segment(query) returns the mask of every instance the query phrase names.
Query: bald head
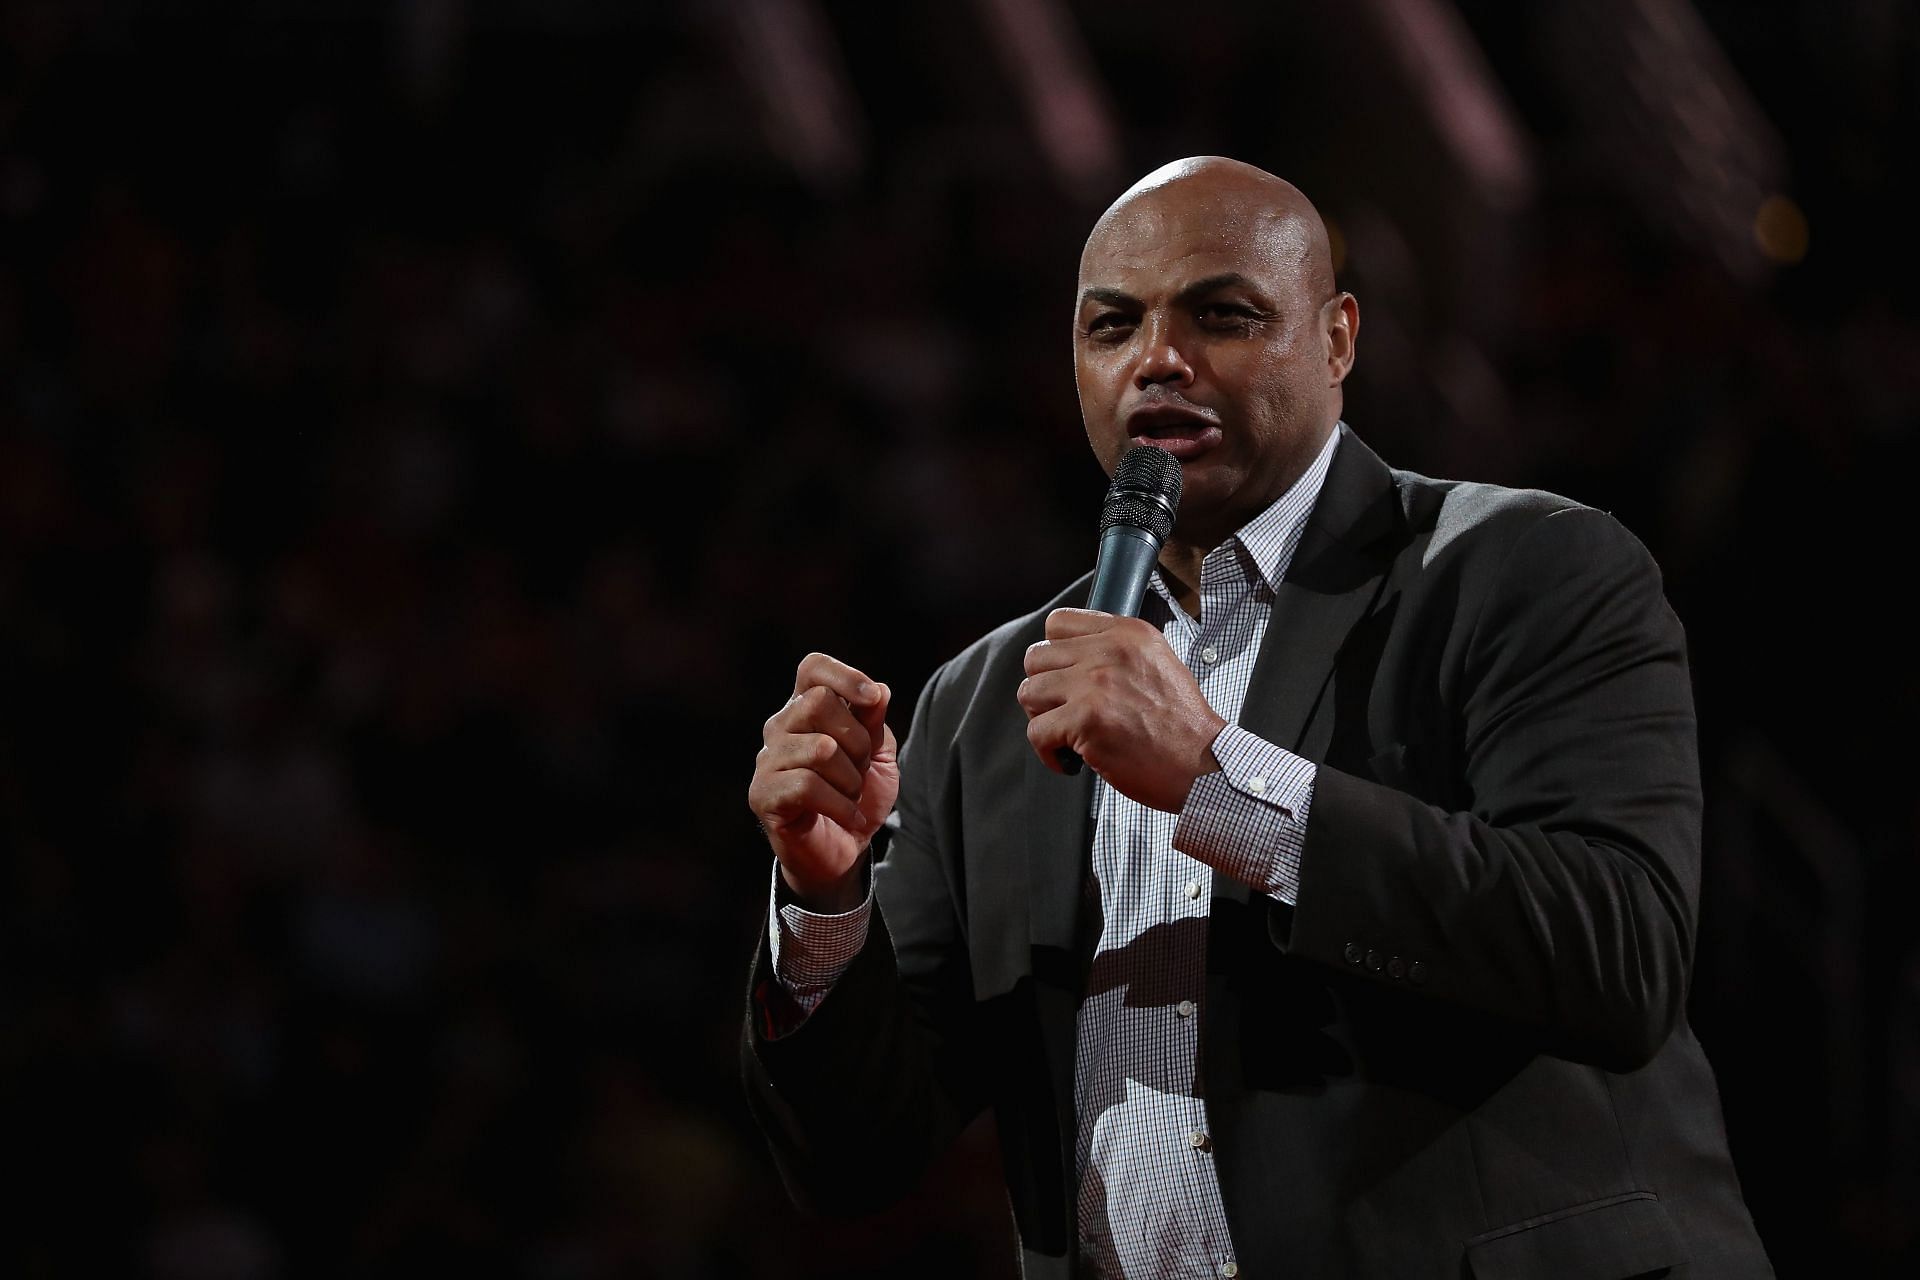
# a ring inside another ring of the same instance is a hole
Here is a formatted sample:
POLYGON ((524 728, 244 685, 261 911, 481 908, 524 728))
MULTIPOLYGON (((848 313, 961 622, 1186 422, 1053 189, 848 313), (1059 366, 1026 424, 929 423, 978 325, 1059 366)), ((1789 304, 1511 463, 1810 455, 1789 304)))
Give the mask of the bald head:
POLYGON ((1168 555, 1192 557, 1219 543, 1287 491, 1325 446, 1342 412, 1342 383, 1353 362, 1358 303, 1336 289, 1326 229, 1313 205, 1292 185, 1251 165, 1220 157, 1196 157, 1166 165, 1133 184, 1098 220, 1081 255, 1075 317, 1075 368, 1083 421, 1096 454, 1110 475, 1127 448, 1147 444, 1166 449, 1182 462, 1183 497, 1168 555))
POLYGON ((1177 209, 1186 215, 1214 219, 1223 231, 1239 231, 1249 243, 1287 261, 1270 263, 1295 275, 1308 300, 1317 305, 1334 296, 1336 286, 1328 235, 1323 220, 1311 201, 1291 183, 1255 166, 1228 157, 1200 156, 1175 160, 1143 176, 1114 201, 1096 223, 1081 257, 1081 277, 1085 284, 1089 253, 1145 213, 1153 224, 1164 221, 1151 215, 1177 209))

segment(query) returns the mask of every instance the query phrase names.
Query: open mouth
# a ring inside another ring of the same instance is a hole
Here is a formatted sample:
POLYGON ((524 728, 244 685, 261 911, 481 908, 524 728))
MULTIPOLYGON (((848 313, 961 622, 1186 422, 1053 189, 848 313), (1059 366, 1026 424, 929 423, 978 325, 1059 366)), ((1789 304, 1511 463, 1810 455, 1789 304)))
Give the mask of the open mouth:
POLYGON ((1221 441, 1222 434, 1218 426, 1196 418, 1169 418, 1154 422, 1135 423, 1130 428, 1130 440, 1137 445, 1150 445, 1164 449, 1183 462, 1211 450, 1221 441))

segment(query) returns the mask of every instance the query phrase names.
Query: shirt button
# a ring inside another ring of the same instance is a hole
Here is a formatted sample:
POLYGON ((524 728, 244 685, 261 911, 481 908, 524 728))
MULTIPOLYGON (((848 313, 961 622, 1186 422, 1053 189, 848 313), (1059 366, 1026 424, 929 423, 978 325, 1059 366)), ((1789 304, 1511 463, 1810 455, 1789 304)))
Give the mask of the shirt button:
POLYGON ((1189 999, 1182 999, 1175 1008, 1179 1017, 1187 1018, 1192 1016, 1196 1008, 1195 1003, 1189 999))
POLYGON ((1263 794, 1266 788, 1266 780, 1260 776, 1256 776, 1248 780, 1248 789, 1256 795, 1263 794))
POLYGON ((1189 1136, 1190 1145, 1194 1150, 1205 1151, 1210 1149, 1210 1138, 1206 1132, 1195 1130, 1189 1136))
POLYGON ((1201 896, 1202 888, 1201 882, 1197 879, 1189 881, 1186 887, 1187 896, 1191 899, 1196 900, 1201 896))
POLYGON ((1200 656, 1203 662, 1209 665, 1215 664, 1219 658, 1219 652, 1216 647, 1209 645, 1202 648, 1200 656))
POLYGON ((1238 1276, 1239 1272, 1236 1262, 1228 1261, 1221 1266, 1219 1274, 1227 1280, 1233 1280, 1238 1276))

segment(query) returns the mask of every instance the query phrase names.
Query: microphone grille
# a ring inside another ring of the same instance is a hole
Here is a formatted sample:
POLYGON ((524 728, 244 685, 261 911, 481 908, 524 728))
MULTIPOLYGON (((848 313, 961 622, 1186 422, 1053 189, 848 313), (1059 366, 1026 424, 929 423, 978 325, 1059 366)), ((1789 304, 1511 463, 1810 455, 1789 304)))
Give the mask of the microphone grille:
POLYGON ((1103 506, 1099 528, 1101 535, 1114 526, 1123 524, 1146 529, 1161 543, 1170 535, 1181 493, 1182 475, 1179 462, 1166 450, 1148 445, 1138 445, 1126 451, 1117 465, 1103 506))

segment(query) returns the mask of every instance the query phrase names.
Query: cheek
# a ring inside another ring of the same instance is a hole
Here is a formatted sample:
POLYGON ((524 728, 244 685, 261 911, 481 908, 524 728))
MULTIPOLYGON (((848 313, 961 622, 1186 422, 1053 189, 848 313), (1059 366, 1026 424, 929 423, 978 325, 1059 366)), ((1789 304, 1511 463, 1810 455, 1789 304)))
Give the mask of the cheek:
POLYGON ((1279 351, 1270 351, 1242 384, 1246 390, 1246 410, 1253 435, 1266 448, 1283 445, 1298 435, 1305 424, 1317 421, 1324 402, 1324 395, 1315 378, 1317 370, 1279 351))
POLYGON ((1306 339, 1312 336, 1295 334, 1285 341, 1277 342, 1268 349, 1255 376, 1261 393, 1280 416, 1291 416, 1297 413, 1303 404, 1316 398, 1323 366, 1317 345, 1306 339))
POLYGON ((1083 359, 1076 359, 1075 378, 1077 397, 1084 431, 1097 459, 1110 472, 1117 461, 1118 450, 1114 440, 1116 429, 1114 425, 1117 402, 1107 379, 1103 378, 1097 365, 1091 365, 1083 359))
POLYGON ((1115 373, 1121 366, 1120 361, 1081 357, 1076 359, 1075 372, 1076 388, 1084 416, 1092 420, 1111 420, 1117 409, 1123 380, 1115 373))

